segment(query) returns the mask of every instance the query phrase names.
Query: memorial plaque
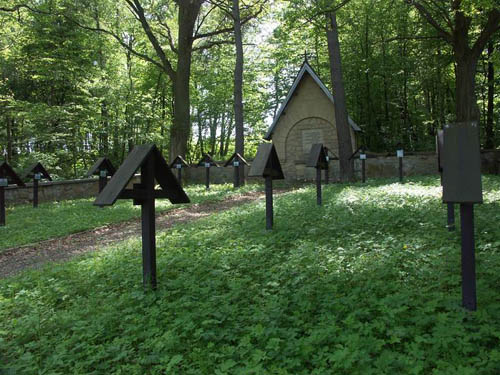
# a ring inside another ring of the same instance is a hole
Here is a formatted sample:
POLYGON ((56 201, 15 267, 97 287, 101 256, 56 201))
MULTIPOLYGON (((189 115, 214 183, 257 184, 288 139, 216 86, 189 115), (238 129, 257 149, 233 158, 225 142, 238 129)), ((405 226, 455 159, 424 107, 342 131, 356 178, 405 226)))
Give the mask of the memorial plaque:
POLYGON ((8 185, 8 179, 4 178, 0 178, 0 186, 3 187, 7 187, 8 185))
POLYGON ((302 143, 304 156, 306 157, 308 156, 310 151, 313 144, 324 143, 323 138, 323 134, 322 129, 308 129, 302 131, 302 143))
POLYGON ((176 169, 181 169, 182 168, 182 164, 176 164, 175 167, 176 165, 176 169))
POLYGON ((366 154, 362 153, 360 155, 360 160, 366 160, 366 154))
POLYGON ((397 152, 397 157, 399 158, 403 158, 404 156, 404 150, 402 149, 398 149, 397 152))
POLYGON ((100 177, 107 177, 107 172, 108 174, 107 170, 103 169, 105 170, 101 170, 100 173, 100 177))
POLYGON ((461 124, 455 124, 453 125, 446 125, 444 129, 444 146, 442 156, 443 174, 443 202, 460 203, 483 203, 481 176, 481 164, 480 151, 479 130, 476 124, 471 125, 461 124))
POLYGON ((34 178, 36 180, 41 180, 41 174, 39 173, 35 173, 34 178))
POLYGON ((204 164, 205 168, 210 168, 211 166, 211 164, 210 163, 206 163, 204 164))
POLYGON ((234 167, 238 167, 240 165, 239 161, 234 161, 233 164, 234 167))

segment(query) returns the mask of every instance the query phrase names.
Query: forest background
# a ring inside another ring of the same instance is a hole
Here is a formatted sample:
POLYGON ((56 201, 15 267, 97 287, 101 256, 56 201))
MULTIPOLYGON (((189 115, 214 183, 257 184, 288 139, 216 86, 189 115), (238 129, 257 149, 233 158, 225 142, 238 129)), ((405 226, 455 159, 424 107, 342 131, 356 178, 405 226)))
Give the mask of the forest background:
MULTIPOLYGON (((242 66, 243 126, 246 156, 251 158, 305 58, 331 90, 330 64, 325 30, 321 27, 323 14, 313 12, 316 1, 242 0, 129 0, 34 0, 22 2, 2 0, 0 14, 0 151, 8 162, 20 169, 35 160, 43 162, 58 178, 82 177, 98 156, 107 155, 118 165, 136 144, 155 142, 166 155, 184 151, 188 160, 195 161, 205 151, 222 160, 234 151, 238 110, 234 105, 238 45, 237 20, 241 26, 242 66), (186 133, 185 150, 171 146, 172 132, 186 133)), ((455 73, 457 66, 450 46, 413 6, 402 0, 349 0, 336 12, 348 113, 364 131, 359 141, 375 152, 393 151, 400 141, 408 151, 434 151, 436 129, 454 120, 456 112, 455 73)), ((489 40, 476 67, 476 89, 482 148, 491 149, 500 145, 499 105, 500 33, 496 32, 489 40)), ((499 4, 494 0, 469 0, 463 2, 464 11, 471 19, 471 36, 478 34, 487 10, 499 4)), ((440 0, 424 2, 434 14, 449 11, 440 0)))

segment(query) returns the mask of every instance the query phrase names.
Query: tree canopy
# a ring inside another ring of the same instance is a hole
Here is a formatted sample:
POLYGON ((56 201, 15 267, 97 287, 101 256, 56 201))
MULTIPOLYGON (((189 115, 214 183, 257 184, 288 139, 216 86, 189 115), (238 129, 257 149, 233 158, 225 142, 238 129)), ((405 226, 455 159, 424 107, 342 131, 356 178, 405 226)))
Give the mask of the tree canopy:
POLYGON ((154 142, 166 155, 183 154, 190 160, 196 160, 204 151, 223 159, 235 151, 235 109, 243 108, 244 115, 236 114, 243 126, 246 156, 252 157, 306 55, 309 62, 331 90, 330 68, 325 11, 335 11, 338 28, 347 111, 364 131, 360 141, 371 151, 390 151, 401 141, 407 150, 434 150, 434 133, 446 123, 458 120, 479 120, 483 147, 493 148, 500 144, 500 96, 497 89, 500 82, 500 16, 494 0, 403 1, 361 0, 339 1, 340 9, 330 9, 327 1, 239 0, 241 39, 244 54, 243 67, 242 106, 234 106, 236 60, 234 1, 199 0, 195 1, 149 0, 86 0, 77 2, 66 0, 7 0, 0 7, 0 21, 3 26, 0 38, 0 151, 9 162, 20 168, 35 160, 40 161, 62 178, 81 177, 97 157, 107 155, 118 165, 136 144, 154 142))

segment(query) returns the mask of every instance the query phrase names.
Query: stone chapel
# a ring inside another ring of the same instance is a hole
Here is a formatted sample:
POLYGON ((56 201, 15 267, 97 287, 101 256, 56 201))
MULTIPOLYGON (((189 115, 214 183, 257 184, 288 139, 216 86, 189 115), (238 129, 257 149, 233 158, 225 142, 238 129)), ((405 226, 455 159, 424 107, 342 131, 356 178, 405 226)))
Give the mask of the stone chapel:
MULTIPOLYGON (((308 179, 313 178, 315 171, 305 166, 311 146, 316 143, 323 143, 333 154, 338 155, 338 146, 335 117, 334 100, 333 96, 306 60, 302 66, 278 112, 264 138, 272 141, 276 148, 286 179, 308 179)), ((356 136, 361 130, 357 124, 349 117, 348 119, 350 126, 353 149, 356 149, 356 136)))

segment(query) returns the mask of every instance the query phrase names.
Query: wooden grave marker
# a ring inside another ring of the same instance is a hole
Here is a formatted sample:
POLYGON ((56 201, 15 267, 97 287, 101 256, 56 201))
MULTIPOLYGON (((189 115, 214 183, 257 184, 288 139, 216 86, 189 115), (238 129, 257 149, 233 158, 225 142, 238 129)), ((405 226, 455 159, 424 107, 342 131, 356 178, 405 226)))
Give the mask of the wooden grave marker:
POLYGON ((36 208, 38 207, 39 196, 38 192, 39 188, 39 181, 42 179, 46 179, 52 182, 52 178, 40 162, 37 162, 25 169, 22 175, 22 179, 33 178, 33 207, 36 208))
MULTIPOLYGON (((438 171, 440 174, 441 185, 443 185, 443 162, 442 157, 443 159, 444 139, 444 135, 443 130, 438 130, 436 137, 436 144, 438 164, 438 171)), ((455 208, 454 203, 448 201, 447 206, 447 225, 448 231, 455 231, 455 208)))
POLYGON ((206 171, 206 182, 205 180, 206 189, 209 190, 210 188, 210 169, 213 165, 215 167, 219 167, 219 166, 213 159, 211 155, 207 154, 203 154, 202 158, 200 160, 197 164, 197 167, 204 167, 206 171))
POLYGON ((2 162, 0 165, 0 226, 5 226, 6 220, 5 197, 5 189, 9 184, 9 183, 18 185, 19 186, 25 186, 24 182, 21 179, 15 172, 7 162, 2 162))
POLYGON ((249 166, 248 162, 238 153, 233 153, 233 154, 224 165, 224 167, 227 167, 232 165, 234 168, 234 178, 233 187, 235 188, 240 187, 240 173, 244 175, 244 165, 245 165, 249 166))
POLYGON ((310 151, 306 165, 308 167, 312 167, 316 168, 316 175, 317 205, 322 205, 321 172, 323 170, 328 170, 328 162, 326 153, 323 144, 319 143, 317 144, 313 144, 310 151))
POLYGON ((183 159, 181 155, 177 155, 174 159, 170 165, 171 170, 172 169, 176 169, 177 171, 177 178, 180 186, 182 186, 182 168, 188 168, 189 164, 183 159))
POLYGON ((368 153, 363 145, 356 150, 354 152, 349 159, 351 160, 352 159, 359 155, 359 159, 361 160, 361 165, 362 169, 361 171, 362 179, 362 183, 366 183, 366 161, 368 158, 372 158, 376 157, 375 155, 371 154, 368 153))
POLYGON ((101 206, 113 205, 117 199, 133 199, 134 205, 141 205, 142 237, 143 279, 144 286, 155 289, 157 284, 156 275, 156 252, 155 229, 155 199, 166 198, 174 204, 191 202, 158 149, 154 143, 135 147, 131 152, 103 190, 95 200, 94 205, 101 206), (139 167, 141 171, 141 183, 133 185, 133 189, 127 189, 127 186, 139 167), (155 190, 155 179, 162 189, 155 190))
POLYGON ((332 152, 325 146, 324 148, 327 161, 327 168, 323 171, 325 171, 324 176, 325 174, 325 184, 327 185, 329 184, 330 174, 330 161, 333 160, 339 160, 338 156, 336 155, 332 152))
POLYGON ((396 146, 396 155, 398 159, 399 163, 399 182, 402 183, 403 183, 403 165, 404 151, 402 143, 398 143, 396 146))
POLYGON ((263 177, 265 180, 266 208, 266 229, 270 231, 273 227, 273 204, 272 181, 276 179, 284 179, 284 175, 282 170, 276 150, 273 144, 269 143, 264 143, 259 145, 256 157, 252 163, 250 169, 248 176, 251 177, 263 177))
POLYGON ((116 170, 112 163, 109 159, 105 157, 100 157, 94 164, 87 173, 88 177, 95 175, 99 176, 99 194, 103 190, 107 183, 108 176, 112 177, 115 174, 116 170))
POLYGON ((443 173, 443 203, 460 203, 461 240, 462 300, 462 305, 468 310, 476 311, 477 307, 475 263, 474 212, 474 204, 483 202, 481 175, 481 167, 479 129, 476 122, 470 123, 458 123, 450 125, 445 125, 443 134, 444 138, 444 144, 442 157, 443 173))

